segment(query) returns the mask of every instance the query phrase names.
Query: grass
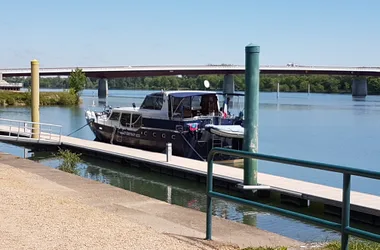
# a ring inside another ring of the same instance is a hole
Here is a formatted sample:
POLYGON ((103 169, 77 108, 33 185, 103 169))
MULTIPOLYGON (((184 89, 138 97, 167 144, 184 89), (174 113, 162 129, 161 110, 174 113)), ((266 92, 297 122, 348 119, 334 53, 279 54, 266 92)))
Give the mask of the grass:
POLYGON ((287 250, 287 247, 248 247, 250 248, 245 248, 241 250, 287 250))
MULTIPOLYGON (((349 250, 380 250, 380 243, 373 242, 359 239, 355 238, 351 238, 349 246, 349 250)), ((332 241, 321 247, 316 247, 312 249, 319 250, 341 250, 341 246, 340 241, 332 241)), ((286 250, 289 248, 285 247, 248 247, 241 250, 286 250)), ((309 248, 304 248, 307 249, 309 248)))
MULTIPOLYGON (((40 92, 40 106, 59 105, 77 105, 80 101, 77 95, 73 94, 68 91, 62 92, 40 92)), ((5 106, 31 106, 31 92, 20 92, 4 91, 0 91, 0 105, 5 106)))
MULTIPOLYGON (((380 243, 373 242, 364 240, 356 239, 352 239, 351 241, 350 239, 349 248, 351 250, 380 250, 380 243)), ((341 245, 339 241, 335 241, 327 244, 327 245, 320 249, 321 250, 339 250, 341 249, 341 245)))

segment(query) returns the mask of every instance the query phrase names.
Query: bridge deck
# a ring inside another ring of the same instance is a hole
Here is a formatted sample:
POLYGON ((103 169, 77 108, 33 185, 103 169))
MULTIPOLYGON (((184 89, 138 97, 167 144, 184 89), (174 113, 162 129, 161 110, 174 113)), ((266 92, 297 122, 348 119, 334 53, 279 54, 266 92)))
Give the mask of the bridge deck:
MULTIPOLYGON (((99 77, 103 78, 128 77, 150 76, 171 75, 192 75, 215 74, 245 74, 245 65, 167 65, 165 66, 130 66, 86 67, 80 67, 88 77, 99 77)), ((370 76, 380 76, 380 67, 343 67, 294 65, 290 66, 280 65, 262 65, 260 68, 260 73, 265 74, 311 74, 334 75, 370 76)), ((60 68, 40 68, 40 75, 45 76, 64 75, 68 76, 76 67, 62 67, 60 68)), ((30 68, 21 68, 17 69, 0 69, 0 73, 5 77, 24 76, 30 76, 31 72, 30 68)))
MULTIPOLYGON (((173 156, 170 162, 166 162, 166 154, 152 152, 131 148, 104 143, 65 136, 61 136, 61 140, 60 145, 79 150, 83 149, 105 155, 131 159, 167 168, 174 169, 181 172, 185 172, 202 176, 207 176, 207 162, 199 161, 181 157, 173 156)), ((289 195, 334 206, 341 207, 342 193, 341 189, 323 185, 262 173, 258 173, 258 179, 260 184, 268 186, 277 191, 289 195)), ((377 216, 380 216, 380 198, 379 196, 353 191, 351 193, 351 209, 360 212, 377 216)), ((214 169, 214 173, 215 177, 231 183, 241 183, 243 180, 243 169, 226 166, 225 165, 215 164, 214 169)), ((51 141, 45 140, 39 140, 28 138, 27 143, 51 145, 51 141)), ((0 125, 0 133, 4 134, 8 132, 9 128, 0 125)), ((1 136, 0 141, 3 141, 5 136, 1 136)))

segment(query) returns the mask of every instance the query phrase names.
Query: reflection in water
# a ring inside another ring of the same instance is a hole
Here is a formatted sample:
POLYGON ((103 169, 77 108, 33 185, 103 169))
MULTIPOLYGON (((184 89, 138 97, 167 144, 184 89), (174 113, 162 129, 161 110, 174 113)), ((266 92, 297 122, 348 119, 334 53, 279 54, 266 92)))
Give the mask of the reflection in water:
POLYGON ((107 102, 107 98, 102 99, 104 98, 99 98, 98 101, 98 105, 101 106, 107 106, 108 105, 107 102))
POLYGON ((364 102, 366 101, 366 97, 358 97, 352 96, 352 99, 353 101, 364 102))
MULTIPOLYGON (((206 211, 206 197, 204 193, 199 191, 199 186, 195 185, 196 189, 186 187, 186 184, 180 185, 171 185, 168 183, 161 180, 162 176, 160 175, 156 176, 151 174, 149 179, 139 175, 135 175, 128 172, 108 168, 104 169, 87 163, 87 167, 83 169, 81 175, 85 177, 115 186, 150 197, 173 204, 188 207, 202 211, 206 211)), ((224 202, 216 202, 214 205, 214 214, 221 216, 228 208, 228 203, 224 202)), ((145 173, 142 170, 141 173, 145 173)), ((51 163, 55 164, 54 161, 51 163)))
MULTIPOLYGON (((141 170, 136 168, 129 168, 118 164, 96 160, 90 158, 84 157, 84 164, 81 165, 81 176, 118 187, 163 201, 173 204, 206 212, 206 205, 205 184, 200 183, 141 170), (107 166, 106 168, 100 166, 107 166)), ((233 203, 217 199, 213 199, 213 214, 219 217, 250 225, 302 241, 320 241, 328 239, 335 239, 338 237, 336 233, 303 223, 298 221, 264 212, 251 207, 233 203)), ((51 158, 47 160, 47 153, 39 152, 33 158, 48 166, 55 167, 59 164, 58 160, 51 158)))

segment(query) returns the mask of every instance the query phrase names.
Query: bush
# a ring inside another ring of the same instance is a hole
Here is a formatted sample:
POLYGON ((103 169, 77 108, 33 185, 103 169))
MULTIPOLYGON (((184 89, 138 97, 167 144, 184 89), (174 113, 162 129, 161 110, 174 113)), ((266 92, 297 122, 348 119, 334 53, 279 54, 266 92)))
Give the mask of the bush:
POLYGON ((60 161, 62 161, 58 168, 60 170, 65 172, 74 174, 79 175, 79 170, 77 166, 78 164, 82 162, 81 157, 80 159, 81 154, 79 154, 72 152, 69 150, 63 150, 59 149, 58 153, 56 156, 62 160, 60 161))
POLYGON ((0 91, 0 101, 1 105, 19 105, 19 103, 23 104, 27 101, 27 97, 26 93, 22 92, 1 91, 0 91))
MULTIPOLYGON (((76 105, 80 103, 80 99, 78 95, 70 91, 66 91, 62 92, 40 92, 40 106, 61 105, 69 106, 72 105, 76 105)), ((31 104, 31 92, 20 92, 0 91, 0 105, 23 106, 25 105, 30 106, 31 104)))

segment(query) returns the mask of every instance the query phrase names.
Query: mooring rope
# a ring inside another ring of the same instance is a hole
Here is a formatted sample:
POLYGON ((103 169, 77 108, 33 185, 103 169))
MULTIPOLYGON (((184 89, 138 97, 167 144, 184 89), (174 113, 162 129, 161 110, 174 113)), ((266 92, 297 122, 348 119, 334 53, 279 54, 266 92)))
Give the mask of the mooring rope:
POLYGON ((90 124, 88 123, 87 123, 78 129, 74 131, 67 135, 68 136, 69 136, 77 132, 82 129, 88 125, 90 124))
POLYGON ((184 136, 183 133, 180 133, 181 137, 182 136, 185 141, 190 147, 197 155, 202 161, 204 161, 206 160, 202 158, 204 157, 200 156, 200 155, 193 147, 184 136))

